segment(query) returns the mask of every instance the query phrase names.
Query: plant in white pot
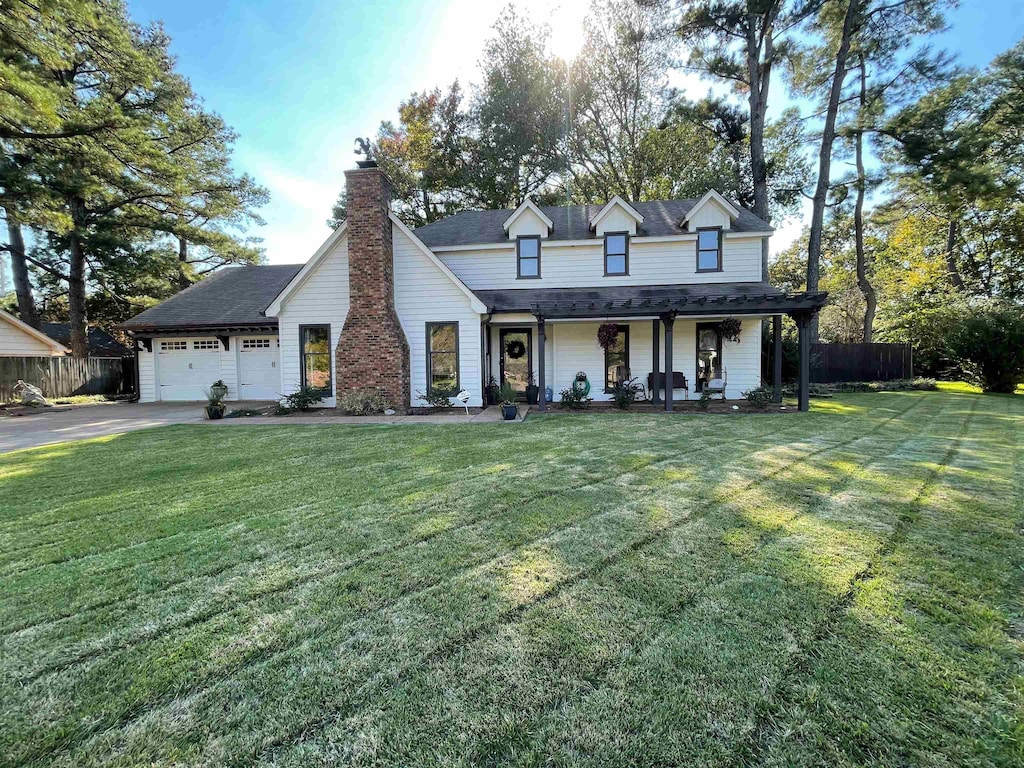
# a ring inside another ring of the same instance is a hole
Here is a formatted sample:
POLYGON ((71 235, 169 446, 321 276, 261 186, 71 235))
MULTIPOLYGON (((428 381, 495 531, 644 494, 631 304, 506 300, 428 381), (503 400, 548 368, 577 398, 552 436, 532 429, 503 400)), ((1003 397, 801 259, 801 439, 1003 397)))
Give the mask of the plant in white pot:
POLYGON ((219 401, 223 401, 226 397, 228 393, 228 387, 223 380, 218 380, 211 385, 208 395, 216 395, 219 401))

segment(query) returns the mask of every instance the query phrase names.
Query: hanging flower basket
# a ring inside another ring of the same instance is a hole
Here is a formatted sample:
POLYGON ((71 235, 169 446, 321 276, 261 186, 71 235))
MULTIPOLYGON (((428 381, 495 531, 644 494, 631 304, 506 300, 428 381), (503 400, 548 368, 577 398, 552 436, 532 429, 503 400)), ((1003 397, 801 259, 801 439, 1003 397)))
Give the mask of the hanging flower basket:
POLYGON ((724 340, 736 343, 740 341, 741 325, 741 321, 735 318, 728 318, 721 321, 718 325, 720 335, 724 340))
POLYGON ((619 333, 619 328, 617 324, 613 323, 604 323, 599 326, 598 333, 598 341, 600 346, 606 350, 614 343, 619 333))
POLYGON ((523 341, 519 340, 510 340, 506 346, 506 353, 510 359, 521 359, 526 353, 526 347, 523 341))

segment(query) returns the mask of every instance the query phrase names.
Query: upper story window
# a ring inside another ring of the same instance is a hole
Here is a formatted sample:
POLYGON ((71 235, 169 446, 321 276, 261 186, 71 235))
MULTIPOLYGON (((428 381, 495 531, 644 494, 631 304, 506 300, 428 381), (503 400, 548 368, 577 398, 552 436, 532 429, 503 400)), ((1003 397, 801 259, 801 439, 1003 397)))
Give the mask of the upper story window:
POLYGON ((519 236, 517 240, 517 278, 541 278, 540 258, 541 241, 539 236, 519 236))
POLYGON ((697 272, 703 272, 722 271, 722 228, 702 228, 697 231, 697 272))
POLYGON ((604 239, 605 276, 621 275, 628 275, 629 237, 628 233, 620 232, 618 233, 606 233, 604 239))

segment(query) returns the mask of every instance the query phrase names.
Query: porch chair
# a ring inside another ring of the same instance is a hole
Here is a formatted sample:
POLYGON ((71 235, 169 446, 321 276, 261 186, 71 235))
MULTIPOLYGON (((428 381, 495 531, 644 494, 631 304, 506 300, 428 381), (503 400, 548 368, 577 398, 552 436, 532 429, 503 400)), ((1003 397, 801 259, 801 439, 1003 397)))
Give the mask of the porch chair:
MULTIPOLYGON (((649 398, 653 393, 656 378, 660 396, 664 398, 666 376, 661 371, 656 375, 652 372, 647 375, 647 385, 649 394, 645 399, 649 398)), ((689 395, 689 390, 687 378, 682 372, 674 371, 671 378, 673 390, 683 390, 683 399, 688 401, 689 395)))
POLYGON ((727 375, 727 369, 723 368, 723 376, 720 378, 712 378, 704 385, 703 390, 707 392, 711 395, 719 394, 723 403, 726 399, 727 375))

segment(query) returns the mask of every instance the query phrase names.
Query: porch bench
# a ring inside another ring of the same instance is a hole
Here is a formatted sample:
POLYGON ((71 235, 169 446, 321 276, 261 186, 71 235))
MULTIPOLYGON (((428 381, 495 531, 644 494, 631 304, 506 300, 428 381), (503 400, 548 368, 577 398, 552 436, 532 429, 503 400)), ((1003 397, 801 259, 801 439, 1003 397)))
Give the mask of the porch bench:
MULTIPOLYGON (((656 384, 659 392, 663 395, 665 390, 665 374, 661 372, 656 373, 650 372, 647 377, 648 391, 653 393, 656 384)), ((684 399, 688 399, 689 392, 687 379, 683 373, 678 371, 673 371, 672 378, 672 386, 673 390, 682 389, 684 392, 684 399)))

